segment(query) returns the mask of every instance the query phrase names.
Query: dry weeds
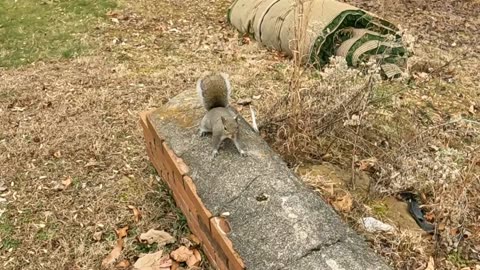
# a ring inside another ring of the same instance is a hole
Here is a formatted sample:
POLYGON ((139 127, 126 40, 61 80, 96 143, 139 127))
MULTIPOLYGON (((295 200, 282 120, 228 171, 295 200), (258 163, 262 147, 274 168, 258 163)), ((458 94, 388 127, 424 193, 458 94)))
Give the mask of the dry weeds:
MULTIPOLYGON (((294 63, 278 54, 261 49, 253 42, 246 44, 224 20, 228 1, 139 1, 124 1, 124 8, 109 15, 116 20, 101 24, 87 37, 99 45, 93 56, 64 61, 40 62, 23 68, 0 71, 0 179, 8 190, 0 191, 7 203, 0 201, 3 213, 0 230, 3 246, 0 252, 3 269, 97 269, 116 243, 114 230, 127 224, 130 228, 120 260, 129 259, 132 263, 145 248, 135 243, 134 236, 153 228, 167 231, 178 239, 185 234, 185 224, 164 188, 159 189, 153 168, 148 163, 138 122, 138 112, 159 106, 180 91, 192 89, 199 74, 206 70, 222 70, 231 74, 235 99, 257 97, 254 101, 260 121, 264 123, 263 134, 290 162, 326 160, 347 169, 361 159, 375 157, 380 161, 371 170, 375 197, 409 187, 424 193, 427 205, 437 223, 445 225, 440 238, 434 239, 406 231, 396 235, 367 235, 374 247, 399 269, 424 269, 433 255, 437 269, 458 269, 467 264, 473 265, 480 238, 478 130, 479 108, 478 75, 478 36, 471 34, 479 22, 473 8, 466 8, 454 1, 437 1, 426 3, 398 2, 393 7, 382 2, 358 1, 358 5, 398 21, 418 37, 415 57, 411 69, 416 78, 410 82, 385 82, 375 84, 366 104, 347 106, 340 101, 354 100, 356 85, 364 86, 367 78, 339 64, 321 72, 309 70, 300 77, 301 87, 287 99, 289 103, 282 102, 288 94, 294 63), (477 51, 468 58, 443 67, 442 65, 472 49, 477 51), (329 112, 336 112, 338 124, 323 130, 329 112), (51 189, 70 176, 73 184, 61 191, 51 189), (143 218, 136 223, 129 205, 139 207, 143 218), (277 111, 273 118, 268 117, 273 107, 277 111), (454 17, 453 24, 442 18, 454 17), (335 105, 341 106, 341 113, 337 113, 335 105), (102 240, 97 240, 100 230, 103 234, 102 240), (288 111, 285 104, 295 105, 288 111), (455 121, 460 116, 468 120, 455 121)), ((364 215, 364 198, 354 197, 354 215, 364 215)), ((472 6, 473 1, 459 1, 472 6)))
MULTIPOLYGON (((291 83, 288 92, 271 94, 269 99, 274 101, 264 115, 271 116, 264 130, 266 138, 292 164, 327 162, 334 163, 352 173, 343 179, 354 199, 355 209, 340 214, 355 227, 359 216, 373 215, 382 219, 381 213, 371 212, 372 206, 379 198, 388 196, 404 190, 414 190, 420 194, 429 221, 438 225, 435 238, 416 233, 414 228, 400 231, 393 235, 377 235, 364 233, 372 242, 377 251, 388 257, 397 269, 424 269, 433 257, 436 269, 468 269, 480 266, 480 233, 478 225, 480 221, 480 171, 479 167, 480 129, 479 91, 477 87, 479 62, 478 38, 465 33, 466 29, 479 24, 475 14, 468 11, 479 7, 478 3, 470 1, 454 2, 435 1, 430 4, 410 3, 395 3, 356 1, 355 4, 396 20, 410 32, 419 38, 413 47, 415 56, 410 59, 409 77, 391 82, 376 82, 370 87, 362 87, 370 77, 346 67, 344 63, 335 61, 322 72, 311 71, 299 72, 293 68, 291 83), (371 181, 361 188, 367 190, 367 195, 357 191, 355 181, 363 171, 368 171, 371 181), (453 22, 439 19, 454 13, 453 22), (428 24, 432 17, 436 24, 433 28, 428 24), (463 18, 463 25, 457 24, 463 18), (365 167, 365 162, 372 163, 365 167), (412 16, 411 9, 416 10, 412 16)), ((332 196, 338 192, 321 176, 312 176, 307 174, 306 181, 317 189, 328 200, 338 204, 332 196)), ((343 199, 345 195, 338 195, 337 199, 343 199)))

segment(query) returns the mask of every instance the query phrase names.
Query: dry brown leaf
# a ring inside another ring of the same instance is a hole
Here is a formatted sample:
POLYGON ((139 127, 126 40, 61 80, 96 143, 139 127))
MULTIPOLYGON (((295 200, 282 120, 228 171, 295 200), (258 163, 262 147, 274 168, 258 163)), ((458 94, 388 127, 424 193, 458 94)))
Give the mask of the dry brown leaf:
POLYGON ((53 153, 53 156, 57 158, 60 158, 61 156, 61 151, 57 151, 53 153))
POLYGON ((64 182, 63 180, 62 183, 64 187, 64 189, 68 188, 71 184, 72 183, 72 179, 69 175, 66 180, 65 178, 64 182))
POLYGON ((358 161, 359 170, 363 171, 367 171, 371 168, 374 167, 377 163, 378 162, 376 158, 369 158, 367 159, 366 159, 358 161))
POLYGON ((247 45, 251 43, 251 39, 248 37, 243 37, 242 40, 242 44, 247 44, 247 45))
POLYGON ((139 237, 140 242, 146 242, 149 244, 155 243, 156 242, 160 246, 175 242, 175 238, 166 232, 162 230, 162 231, 151 229, 146 233, 142 233, 139 237))
POLYGON ((0 181, 0 192, 3 192, 8 190, 8 187, 4 184, 3 180, 1 183, 0 181))
POLYGON ((339 198, 335 198, 337 199, 332 202, 333 207, 338 211, 345 212, 350 212, 352 208, 353 202, 351 195, 348 193, 345 194, 345 195, 339 198))
POLYGON ((93 235, 93 239, 96 241, 100 241, 102 237, 102 233, 103 234, 100 230, 99 232, 95 232, 93 235))
POLYGON ((107 257, 106 256, 102 262, 102 267, 106 267, 111 264, 115 262, 116 260, 120 255, 123 248, 124 240, 122 239, 118 239, 116 244, 115 246, 109 255, 107 257))
POLYGON ((201 256, 200 252, 196 249, 193 249, 193 255, 188 258, 186 262, 189 267, 196 266, 201 262, 201 256))
POLYGON ((130 266, 130 262, 129 261, 125 259, 125 260, 120 261, 115 267, 118 269, 126 269, 130 266))
POLYGON ((434 215, 433 211, 426 213, 424 216, 426 220, 430 222, 434 221, 435 217, 435 213, 434 215))
POLYGON ((134 220, 137 224, 139 222, 142 216, 140 210, 136 207, 132 205, 128 205, 128 208, 132 210, 134 215, 134 220))
POLYGON ((460 231, 456 228, 451 228, 449 232, 451 236, 457 235, 459 232, 460 231))
POLYGON ((201 241, 196 235, 192 234, 191 233, 188 237, 188 239, 194 243, 196 244, 194 245, 198 245, 202 242, 201 241))
POLYGON ((180 263, 176 262, 177 261, 172 261, 172 263, 171 270, 178 270, 180 267, 180 263))
POLYGON ((190 239, 183 237, 185 238, 181 238, 179 241, 179 244, 182 245, 187 246, 185 247, 189 248, 193 246, 193 244, 190 239))
POLYGON ((434 261, 433 257, 430 257, 429 260, 427 267, 426 266, 425 270, 435 270, 434 261))
POLYGON ((252 99, 250 98, 245 98, 237 100, 237 104, 240 105, 248 105, 252 103, 252 99))
POLYGON ((191 256, 195 256, 194 255, 193 251, 184 246, 180 246, 180 247, 170 253, 170 255, 175 261, 180 262, 186 262, 191 256))
POLYGON ((129 228, 130 227, 126 226, 125 227, 118 229, 115 230, 116 233, 118 238, 122 238, 127 236, 128 232, 127 232, 129 228))
POLYGON ((147 254, 146 254, 138 259, 133 266, 135 270, 169 270, 172 265, 172 260, 168 257, 170 256, 166 255, 162 257, 163 251, 164 250, 161 250, 155 253, 147 254))
POLYGON ((61 183, 62 184, 58 183, 52 188, 57 191, 62 191, 69 187, 71 185, 72 181, 71 177, 69 175, 65 180, 61 181, 61 183))

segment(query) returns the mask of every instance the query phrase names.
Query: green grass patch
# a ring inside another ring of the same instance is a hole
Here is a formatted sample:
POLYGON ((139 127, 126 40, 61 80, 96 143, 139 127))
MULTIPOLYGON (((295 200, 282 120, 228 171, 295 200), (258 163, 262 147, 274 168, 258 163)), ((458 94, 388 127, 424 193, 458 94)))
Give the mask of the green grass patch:
POLYGON ((158 244, 156 243, 150 244, 142 243, 138 242, 135 247, 135 250, 139 253, 149 253, 154 252, 158 250, 158 244))
POLYGON ((35 62, 39 60, 67 58, 72 58, 86 52, 90 46, 84 36, 94 29, 96 23, 105 18, 106 13, 117 6, 115 0, 24 0, 20 1, 6 0, 0 0, 0 67, 14 67, 35 62))
POLYGON ((21 243, 20 241, 13 238, 12 235, 14 231, 14 228, 9 219, 5 216, 1 218, 0 219, 0 250, 4 249, 2 250, 16 249, 21 243))

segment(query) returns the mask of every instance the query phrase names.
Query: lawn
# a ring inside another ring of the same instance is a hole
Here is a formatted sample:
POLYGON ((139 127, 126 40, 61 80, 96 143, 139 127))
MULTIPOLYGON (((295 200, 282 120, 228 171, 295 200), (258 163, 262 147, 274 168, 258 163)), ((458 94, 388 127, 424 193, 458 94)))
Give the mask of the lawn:
POLYGON ((104 0, 89 1, 85 0, 49 1, 24 0, 20 1, 6 0, 0 0, 0 67, 13 67, 31 63, 41 60, 71 58, 86 53, 93 44, 86 41, 85 35, 94 31, 96 24, 106 17, 106 13, 117 6, 116 1, 104 0))
MULTIPOLYGON (((136 237, 150 229, 165 230, 177 240, 164 249, 169 251, 187 243, 188 231, 185 220, 147 158, 138 116, 140 112, 159 107, 181 91, 194 90, 197 77, 206 70, 220 70, 231 74, 234 99, 251 98, 255 107, 259 124, 272 120, 261 132, 274 149, 293 165, 307 165, 298 170, 306 173, 304 180, 335 206, 347 201, 338 212, 351 225, 370 240, 371 246, 398 269, 478 269, 480 249, 480 178, 480 109, 478 83, 479 58, 478 45, 478 1, 459 1, 397 2, 354 0, 348 2, 386 17, 408 29, 416 38, 415 53, 409 63, 412 78, 407 81, 379 81, 374 86, 370 102, 363 112, 362 125, 349 127, 342 117, 334 132, 315 137, 293 131, 312 123, 307 121, 319 113, 298 103, 295 115, 290 108, 272 106, 289 91, 293 62, 274 52, 258 47, 255 41, 240 36, 226 21, 225 15, 230 1, 121 0, 69 1, 0 0, 0 269, 100 269, 101 263, 117 243, 116 229, 129 227, 119 261, 135 262, 141 253, 157 251, 157 246, 140 243, 136 237), (428 220, 440 224, 440 238, 424 235, 405 209, 391 195, 408 187, 419 192, 428 213, 428 220), (401 227, 396 234, 367 233, 358 226, 357 217, 367 215, 401 227), (142 212, 141 221, 135 218, 131 206, 142 212)), ((327 72, 307 70, 302 78, 302 93, 316 93, 320 89, 351 85, 352 72, 333 67, 327 72)), ((319 95, 301 96, 312 99, 310 105, 325 102, 319 95)), ((208 263, 202 262, 201 269, 209 269, 208 263)), ((240 111, 248 119, 249 109, 240 111)))

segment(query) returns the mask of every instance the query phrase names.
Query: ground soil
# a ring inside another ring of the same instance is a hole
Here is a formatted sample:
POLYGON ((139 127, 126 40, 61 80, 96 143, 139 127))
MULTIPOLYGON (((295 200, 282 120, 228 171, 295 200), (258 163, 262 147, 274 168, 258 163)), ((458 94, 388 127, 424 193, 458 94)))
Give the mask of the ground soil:
MULTIPOLYGON (((3 239, 3 246, 0 250, 1 269, 98 269, 103 258, 108 255, 115 243, 114 229, 127 225, 131 228, 122 256, 133 262, 139 254, 149 248, 138 244, 134 237, 152 228, 165 230, 179 239, 189 234, 185 222, 165 188, 159 183, 155 172, 147 158, 138 121, 139 112, 160 106, 182 90, 193 90, 196 79, 204 70, 222 70, 230 73, 235 89, 234 99, 249 97, 263 92, 288 88, 288 75, 281 72, 292 62, 275 53, 261 48, 253 41, 245 44, 234 29, 227 24, 225 16, 229 1, 154 1, 124 1, 117 11, 109 14, 109 20, 100 24, 85 37, 98 45, 91 54, 68 60, 43 61, 17 68, 0 70, 0 178, 6 190, 1 197, 7 201, 0 204, 5 211, 2 215, 0 229, 3 239), (133 205, 141 209, 144 218, 136 224, 128 205, 133 205), (73 183, 64 190, 56 190, 55 186, 70 177, 73 183), (102 241, 93 240, 94 232, 103 232, 102 241)), ((473 52, 466 61, 454 62, 454 76, 463 96, 459 100, 459 109, 468 111, 471 106, 467 98, 479 105, 480 95, 478 91, 479 39, 480 24, 478 15, 479 1, 399 1, 388 3, 358 0, 353 3, 398 22, 419 38, 417 46, 419 58, 445 63, 450 60, 462 58, 466 51, 473 52)), ((448 73, 441 80, 449 80, 448 73)), ((255 106, 262 106, 261 98, 255 106)))

